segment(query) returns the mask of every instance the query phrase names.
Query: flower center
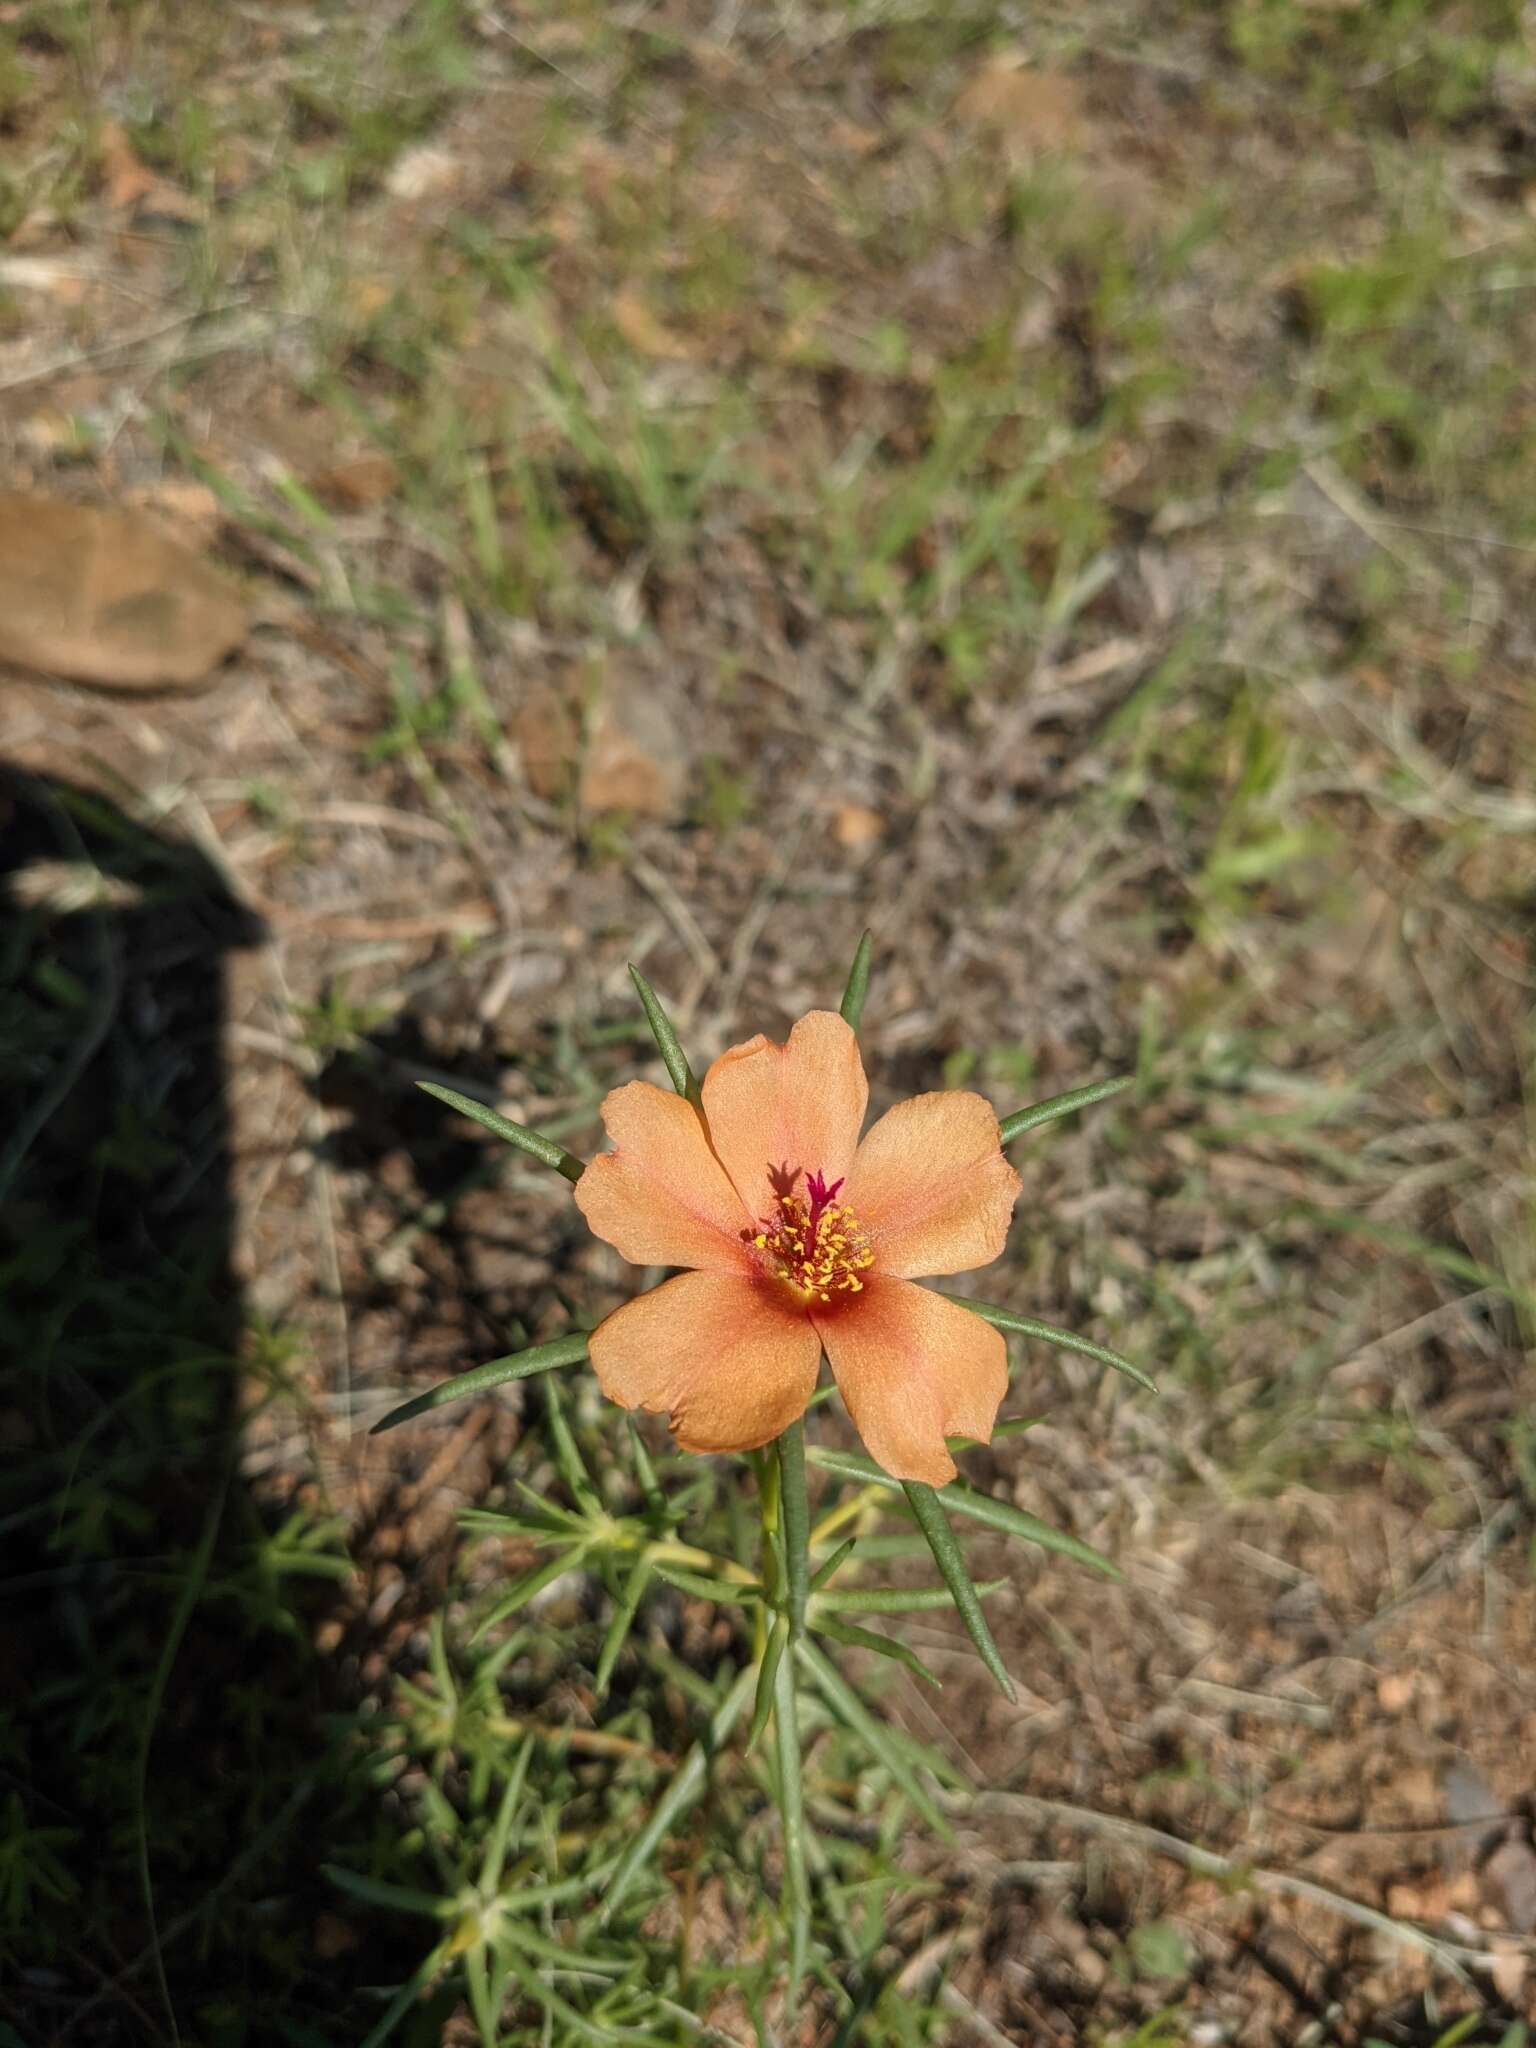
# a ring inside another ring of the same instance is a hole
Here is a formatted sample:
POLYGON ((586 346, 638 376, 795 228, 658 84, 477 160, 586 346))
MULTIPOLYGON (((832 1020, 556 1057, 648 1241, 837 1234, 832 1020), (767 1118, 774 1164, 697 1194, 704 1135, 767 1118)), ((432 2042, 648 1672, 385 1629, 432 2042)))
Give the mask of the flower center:
POLYGON ((740 1236, 758 1252, 768 1270, 807 1300, 830 1304, 835 1296, 855 1294, 863 1289, 861 1274, 874 1263, 874 1252, 854 1212, 834 1200, 844 1181, 827 1184, 821 1172, 804 1175, 805 1194, 795 1192, 803 1170, 786 1165, 768 1168, 775 1212, 761 1220, 758 1229, 743 1229, 740 1236))

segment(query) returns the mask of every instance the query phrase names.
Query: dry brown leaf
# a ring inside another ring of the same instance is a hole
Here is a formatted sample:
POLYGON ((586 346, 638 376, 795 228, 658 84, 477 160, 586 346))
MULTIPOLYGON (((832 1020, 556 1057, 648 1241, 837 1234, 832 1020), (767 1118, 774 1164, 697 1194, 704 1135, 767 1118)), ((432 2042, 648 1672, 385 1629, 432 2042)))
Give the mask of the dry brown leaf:
POLYGON ((242 642, 250 624, 247 609, 235 586, 218 569, 167 536, 149 514, 15 494, 0 495, 0 659, 42 673, 118 688, 188 687, 199 683, 242 642))
POLYGON ((1072 150, 1086 141, 1088 130, 1080 89, 1072 77, 1022 66, 1014 56, 1002 55, 982 66, 958 96, 953 111, 956 122, 996 142, 1012 164, 1022 165, 1041 155, 1072 150))
POLYGON ((1520 1950, 1506 1945, 1495 1945, 1489 1973, 1495 1990, 1511 2007, 1517 2006, 1524 1989, 1529 1968, 1529 1958, 1520 1950))
POLYGON ((565 795, 570 786, 580 745, 579 725, 568 701, 550 686, 540 685, 532 691, 520 708, 513 723, 512 736, 518 748, 529 787, 539 798, 552 802, 565 795))
POLYGON ((386 189, 390 196, 409 204, 450 194, 464 179, 464 166, 459 158, 438 146, 423 144, 402 152, 390 169, 385 181, 386 189))
POLYGON ((861 852, 867 850, 879 841, 885 831, 885 821, 881 813, 866 804, 848 801, 838 807, 832 821, 833 836, 839 845, 850 851, 861 852))
POLYGON ((154 190, 158 181, 156 175, 136 154, 125 130, 119 122, 107 121, 98 132, 98 154, 102 175, 102 189, 109 206, 116 211, 129 211, 154 190))
POLYGON ((112 212, 127 216, 154 214, 170 220, 196 222, 202 218, 203 209, 196 200, 146 165, 134 150, 125 130, 118 122, 106 122, 98 133, 98 155, 102 177, 102 193, 112 212))
POLYGON ((616 294, 611 307, 614 323, 623 339, 638 352, 656 359, 680 361, 691 359, 694 353, 691 344, 659 320, 638 293, 625 289, 616 294))
POLYGON ((582 805, 590 811, 624 811, 644 816, 671 817, 680 812, 687 779, 687 756, 678 725, 645 679, 611 681, 592 728, 581 773, 579 794, 582 805))
POLYGON ((311 477, 311 487, 322 502, 336 510, 355 511, 368 509, 393 497, 399 489, 400 479, 398 468, 386 454, 376 450, 331 465, 311 477))
POLYGON ((224 520, 224 511, 216 494, 207 486, 190 478, 169 477, 128 493, 127 504, 145 508, 172 537, 197 552, 216 538, 224 520))

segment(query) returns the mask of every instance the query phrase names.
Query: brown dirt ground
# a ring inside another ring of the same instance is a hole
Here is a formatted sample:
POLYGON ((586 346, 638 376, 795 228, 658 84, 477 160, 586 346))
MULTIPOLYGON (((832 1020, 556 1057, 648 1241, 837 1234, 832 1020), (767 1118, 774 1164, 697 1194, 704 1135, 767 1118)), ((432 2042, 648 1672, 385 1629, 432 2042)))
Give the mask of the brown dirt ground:
MULTIPOLYGON (((458 1507, 480 1497, 518 1425, 515 1400, 368 1442, 354 1420, 460 1366, 624 1297, 633 1276, 582 1232, 561 1184, 512 1170, 412 1091, 424 1074, 500 1087, 507 1112, 535 1125, 582 1112, 644 1049, 590 1043, 562 1072, 561 1037, 625 1015, 630 959, 666 992, 697 1060, 832 996, 866 920, 878 946, 865 1056, 884 1099, 935 1083, 946 1059, 973 1045, 1028 1045, 1038 1095, 1132 1062, 1149 1001, 1167 1022, 1172 1070, 1136 1113, 1095 1118, 1025 1155, 1019 1248, 986 1292, 1124 1345, 1173 1339, 1178 1358, 1158 1403, 1051 1354, 1021 1366, 1013 1408, 1047 1417, 1025 1440, 975 1458, 972 1476, 1108 1549, 1127 1576, 1109 1591, 1046 1559, 1024 1567, 997 1625, 1023 1704, 993 1697, 932 1623, 913 1635, 951 1679, 941 1718, 905 1687, 897 1711, 994 1787, 944 1867, 953 1889, 912 1928, 913 1956, 949 1965, 962 2012, 1016 2042, 1072 2042, 1155 2013, 1158 1987, 1122 1968, 1128 1930, 1170 1921, 1198 1960, 1182 2008, 1192 2041, 1298 2041, 1420 2025, 1427 1970, 1410 1930, 1484 1954, 1475 1975, 1512 2012, 1533 2010, 1518 1862, 1451 1829, 1450 1773, 1474 1767, 1522 1843, 1536 1792, 1536 1610, 1505 1444, 1527 1388, 1515 1312, 1493 1291, 1396 1256, 1384 1234, 1411 1231, 1497 1270, 1526 1198, 1518 1099, 1530 977, 1530 841, 1469 842, 1371 802, 1395 729, 1481 789, 1514 794, 1532 734, 1516 563, 1505 648, 1470 688, 1429 643, 1393 687, 1339 663, 1288 712, 1332 771, 1308 802, 1333 835, 1308 907, 1276 891, 1231 943, 1198 941, 1184 913, 1194 827, 1156 783, 1113 814, 1097 807, 1105 722, 1223 592, 1237 637, 1323 639, 1336 527, 1317 505, 1265 556, 1202 523, 1156 532, 1134 501, 1176 497, 1185 420, 1122 455, 1113 578, 1014 696, 946 698, 925 650, 903 651, 895 696, 872 697, 866 624, 822 613, 758 507, 724 508, 678 558, 637 557, 596 512, 576 575, 602 594, 605 625, 501 619, 466 605, 439 536, 393 497, 339 513, 315 565, 241 517, 176 491, 150 386, 180 437, 264 504, 276 465, 307 475, 360 451, 304 394, 300 341, 260 308, 232 313, 205 363, 177 333, 98 357, 129 299, 146 334, 176 305, 174 229, 132 226, 100 196, 67 252, 87 269, 5 344, 0 431, 11 483, 159 501, 252 577, 263 615, 246 652, 203 695, 149 703, 0 676, 6 757, 127 792, 214 858, 267 933, 236 970, 228 1015, 240 1269, 252 1310, 307 1334, 307 1427, 251 1441, 250 1484, 327 1501, 349 1520, 360 1572, 319 1628, 355 1685, 376 1690, 443 1586, 458 1507), (686 724, 690 762, 728 762, 751 795, 745 819, 633 818, 617 842, 529 775, 527 710, 595 662, 686 724), (1281 1127, 1226 1136, 1220 1086, 1200 1082, 1245 1033, 1267 1048, 1246 1108, 1288 1103, 1287 1043, 1318 1087, 1345 1082, 1369 1050, 1400 1046, 1339 1140, 1348 1176, 1281 1127), (507 749, 498 760, 461 732, 419 756, 369 752, 394 719, 393 674, 435 679, 466 634, 507 749), (1177 1836, 1313 1893, 1224 1885, 1102 1817, 1177 1836), (339 987, 363 1023, 366 1060, 306 1044, 297 1021, 339 987), (55 423, 86 410, 119 422, 88 469, 64 461, 55 423), (372 625, 336 599, 357 576, 406 597, 398 621, 372 625), (1371 1430, 1392 1420, 1435 1456, 1431 1487, 1371 1430), (1292 1365, 1305 1349, 1313 1391, 1293 1407, 1292 1365)), ((898 305, 915 332, 988 317, 985 252, 959 245, 906 268, 849 246, 820 181, 898 175, 859 137, 879 98, 855 51, 836 69, 709 75, 718 147, 692 203, 732 221, 773 163, 750 260, 769 264, 783 239, 841 276, 851 328, 898 305)), ((573 316, 616 283, 615 189, 638 174, 634 141, 591 136, 567 185, 504 151, 506 128, 547 99, 545 76, 463 96, 439 141, 463 166, 454 208, 548 222, 555 306, 573 316)), ((1118 178, 1153 165, 1192 190, 1223 128, 1184 132, 1167 78, 1108 62, 1095 69, 1086 113, 1118 178)), ((786 500, 858 430, 922 440, 924 407, 899 378, 795 371, 786 500)), ((370 192, 357 204, 352 282, 431 256, 435 204, 370 192)), ((453 342, 465 402, 512 375, 526 338, 512 320, 453 342)), ((776 391, 746 313, 709 333, 710 375, 734 363, 776 391)), ((296 33, 275 10, 223 64, 232 90, 296 33)), ((1279 334, 1239 301, 1221 341, 1235 379, 1279 334)), ((1256 127, 1241 144, 1256 160, 1294 140, 1256 127)), ((937 175, 916 143, 899 153, 901 176, 937 175)), ((357 388, 387 395, 389 372, 361 360, 357 388)), ((1172 732, 1204 714, 1171 702, 1172 732)))

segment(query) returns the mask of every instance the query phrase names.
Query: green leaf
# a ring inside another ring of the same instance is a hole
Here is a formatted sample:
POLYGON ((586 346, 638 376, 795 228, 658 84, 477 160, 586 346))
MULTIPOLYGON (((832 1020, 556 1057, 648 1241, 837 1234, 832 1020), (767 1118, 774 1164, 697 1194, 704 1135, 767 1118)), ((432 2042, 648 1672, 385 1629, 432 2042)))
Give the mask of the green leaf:
POLYGON ((666 1788, 641 1830, 633 1838, 615 1868, 605 1890, 600 1922, 607 1923, 638 1875, 649 1864, 669 1829, 697 1801, 705 1789, 710 1762, 726 1742, 744 1706, 754 1679, 754 1667, 744 1667, 712 1718, 706 1734, 693 1748, 666 1788))
POLYGON ((746 1753, 750 1755, 760 1738, 773 1707, 776 1674, 789 1634, 787 1620, 781 1615, 777 1619, 767 1641, 760 1667, 753 1714, 746 1745, 746 1753))
POLYGON ((1002 1120, 1000 1127, 1000 1141, 1005 1146, 1019 1136, 1048 1122, 1118 1094, 1131 1085, 1134 1077, 1120 1076, 1069 1091, 1021 1110, 1002 1120))
POLYGON ((488 1840, 479 1882, 483 1897, 493 1895, 499 1888, 512 1826, 523 1791, 535 1746, 534 1737, 528 1736, 519 1750, 508 1778, 488 1840))
POLYGON ((905 1482, 905 1491, 911 1510, 928 1543, 949 1592, 982 1661, 1010 1703, 1017 1701, 1016 1688, 1004 1665, 983 1612, 963 1554, 945 1516, 937 1490, 918 1482, 905 1482))
POLYGON ((841 1542, 818 1569, 810 1581, 809 1592, 815 1594, 827 1584, 850 1555, 858 1543, 858 1537, 850 1537, 841 1542))
MULTIPOLYGON (((818 1596, 817 1612, 885 1614, 940 1611, 956 1605, 954 1594, 948 1585, 933 1587, 901 1588, 851 1588, 841 1591, 834 1589, 818 1596)), ((974 1588, 978 1598, 989 1597, 1007 1586, 1009 1582, 1001 1579, 984 1582, 974 1588)))
POLYGON ((673 1026, 655 993, 636 967, 631 963, 629 970, 650 1029, 676 1092, 684 1096, 698 1110, 701 1105, 700 1090, 673 1026))
POLYGON ((575 1499, 588 1514, 601 1513, 601 1503, 594 1483, 572 1435, 557 1381, 548 1381, 543 1389, 546 1405, 546 1417, 556 1466, 575 1499))
POLYGON ((799 1642, 796 1653, 836 1717, 861 1738, 876 1759, 886 1769, 919 1814, 945 1841, 954 1839, 947 1820, 918 1779, 910 1763, 829 1659, 809 1640, 799 1642))
POLYGON ((668 2048, 662 2038, 639 2029, 592 2021, 552 1989, 537 1970, 520 1955, 516 1934, 500 1952, 505 1965, 527 1994, 554 2019, 560 2022, 567 2038, 589 2040, 599 2045, 626 2042, 650 2048, 668 2048))
POLYGON ((602 1644, 594 1679, 595 1690, 600 1699, 606 1694, 620 1652, 633 1624, 642 1598, 652 1576, 652 1567, 648 1558, 641 1556, 630 1571, 602 1644))
POLYGON ((637 1480, 648 1506, 659 1512, 664 1510, 666 1503, 650 1455, 631 1414, 626 1412, 624 1416, 637 1480))
POLYGON ((840 1015, 856 1033, 859 1027, 866 999, 870 972, 872 948, 872 933, 866 929, 859 942, 849 975, 840 1008, 840 1015))
POLYGON ((395 1885, 328 1863, 321 1866, 324 1875, 342 1890, 364 1903, 377 1907, 419 1914, 440 1919, 452 1919, 461 1908, 458 1900, 395 1885))
POLYGON ((823 1615, 814 1624, 817 1632, 849 1647, 862 1649, 895 1661, 936 1689, 942 1689, 942 1681, 928 1669, 908 1646, 891 1637, 852 1625, 841 1623, 823 1615))
POLYGON ((1118 1352, 1075 1334, 1005 1308, 959 1296, 946 1296, 1000 1330, 1035 1338, 1052 1346, 1080 1354, 1112 1367, 1154 1394, 1158 1392, 1155 1382, 1139 1367, 1118 1352))
POLYGON ((1188 1975, 1191 1967, 1190 1951, 1179 1929, 1172 1922, 1160 1920, 1149 1922, 1132 1929, 1127 1939, 1127 1947, 1138 1976, 1159 1979, 1181 1979, 1188 1975))
POLYGON ((487 1106, 448 1087, 428 1081, 420 1081, 416 1084, 425 1092, 444 1102, 526 1153, 558 1171, 573 1183, 579 1181, 586 1164, 556 1142, 505 1118, 487 1106))
POLYGON ((691 1571, 668 1563, 657 1563, 653 1566, 657 1576, 690 1595, 723 1604, 744 1605, 760 1601, 764 1591, 757 1582, 734 1582, 724 1578, 691 1571))
POLYGON ((578 1542, 569 1545, 516 1581, 477 1626, 470 1637, 471 1646, 478 1645, 501 1622, 568 1570, 579 1568, 585 1553, 585 1546, 578 1542))
POLYGON ((446 1404, 481 1393, 492 1387, 585 1360, 589 1338, 585 1332, 575 1332, 486 1364, 439 1384, 395 1409, 371 1427, 369 1434, 375 1436, 446 1404))
MULTIPOLYGON (((1113 1562, 1083 1541, 1053 1528, 1024 1511, 992 1499, 956 1482, 938 1490, 936 1497, 948 1511, 964 1514, 995 1530, 1067 1556, 1113 1579, 1121 1577, 1113 1562)), ((903 1489, 903 1484, 863 1455, 814 1446, 807 1452, 813 1463, 840 1476, 882 1486, 892 1492, 903 1489)))

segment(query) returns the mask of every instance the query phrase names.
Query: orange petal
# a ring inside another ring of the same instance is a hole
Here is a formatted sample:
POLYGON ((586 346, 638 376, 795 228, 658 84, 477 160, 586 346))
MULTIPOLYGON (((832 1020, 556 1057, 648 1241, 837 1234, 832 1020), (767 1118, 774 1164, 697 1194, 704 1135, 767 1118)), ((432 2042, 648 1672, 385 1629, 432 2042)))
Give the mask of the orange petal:
POLYGON ((779 1046, 761 1035, 728 1050, 711 1065, 701 1089, 712 1144, 752 1217, 761 1219, 773 1212, 773 1196, 768 1179, 769 1165, 787 1165, 809 1174, 819 1170, 831 1182, 847 1177, 867 1105, 867 1085, 854 1032, 836 1012, 810 1012, 793 1027, 787 1044, 779 1046))
POLYGON ((809 1321, 776 1290, 747 1278, 712 1272, 686 1272, 610 1314, 590 1338, 590 1356, 602 1391, 621 1406, 668 1413, 681 1448, 701 1452, 741 1451, 768 1443, 804 1413, 818 1377, 821 1344, 809 1321))
POLYGON ((957 1470, 944 1440, 958 1434, 989 1442, 997 1410, 1008 1385, 1006 1348, 1002 1333, 956 1303, 906 1280, 872 1276, 854 1302, 840 1311, 813 1317, 849 1412, 871 1456, 892 1476, 939 1486, 954 1478, 957 1470))
POLYGON ((917 1096, 896 1105, 875 1123, 859 1146, 842 1199, 855 1212, 874 1248, 878 1271, 889 1275, 930 1277, 964 1271, 992 1262, 1002 1252, 1021 1182, 1001 1151, 997 1118, 989 1104, 972 1092, 946 1091, 917 1096))
POLYGON ((592 1230, 635 1264, 664 1264, 728 1272, 754 1267, 739 1235, 750 1221, 728 1177, 711 1150, 699 1114, 681 1097, 637 1080, 609 1093, 602 1106, 602 1118, 616 1149, 592 1159, 575 1186, 575 1200, 592 1230))

